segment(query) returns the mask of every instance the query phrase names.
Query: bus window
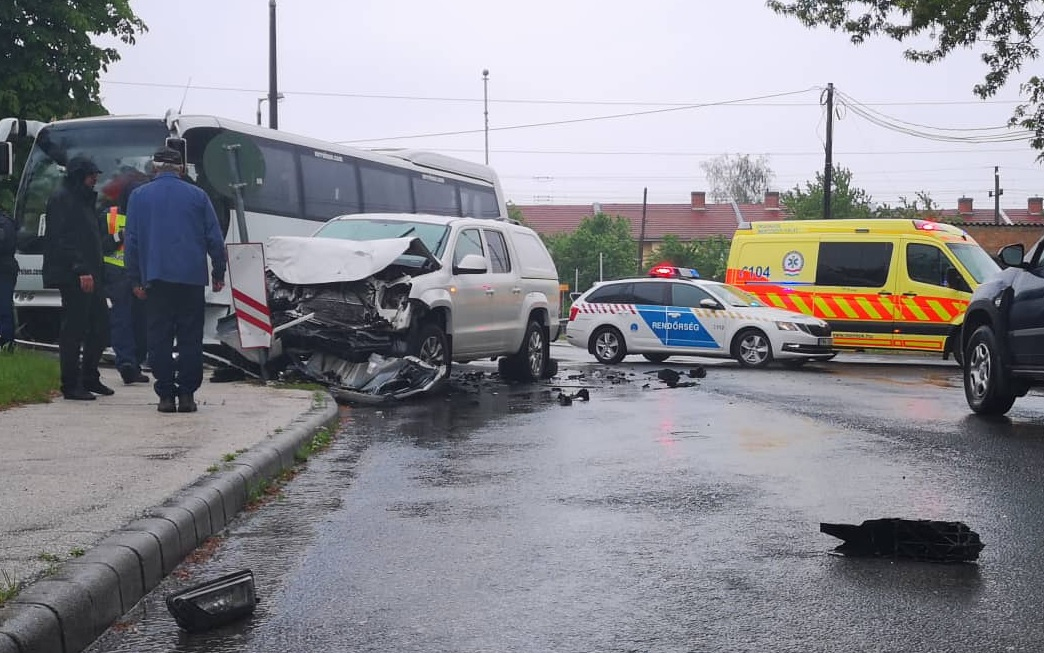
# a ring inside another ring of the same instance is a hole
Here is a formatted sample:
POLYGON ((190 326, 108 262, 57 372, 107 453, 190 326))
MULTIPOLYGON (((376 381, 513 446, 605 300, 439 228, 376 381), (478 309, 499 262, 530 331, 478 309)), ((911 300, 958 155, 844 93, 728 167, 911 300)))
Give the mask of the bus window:
POLYGON ((253 212, 292 216, 298 216, 300 211, 300 194, 298 184, 296 157, 293 151, 258 139, 257 143, 262 153, 265 167, 265 175, 262 185, 248 186, 244 194, 245 210, 253 212))
POLYGON ((302 151, 301 162, 305 202, 305 214, 308 219, 325 221, 336 216, 361 212, 361 206, 355 165, 350 161, 345 161, 343 156, 318 152, 310 153, 302 151))
POLYGON ((452 216, 457 216, 461 215, 457 189, 455 185, 442 178, 431 175, 424 175, 413 179, 413 187, 417 213, 423 213, 452 216))
POLYGON ((461 202, 464 217, 495 218, 500 217, 500 211, 496 196, 493 189, 461 184, 460 189, 461 202))
POLYGON ((413 201, 409 177, 407 173, 384 168, 361 166, 363 211, 373 213, 385 213, 394 212, 413 213, 413 201))

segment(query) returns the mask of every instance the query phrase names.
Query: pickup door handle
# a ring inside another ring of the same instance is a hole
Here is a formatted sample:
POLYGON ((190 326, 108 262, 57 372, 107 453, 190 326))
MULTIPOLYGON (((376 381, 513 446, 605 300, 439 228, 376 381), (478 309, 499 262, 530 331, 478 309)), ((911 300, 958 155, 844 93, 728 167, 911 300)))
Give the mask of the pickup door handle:
POLYGON ((667 314, 668 316, 673 318, 677 318, 681 316, 681 313, 677 312, 668 312, 667 314))
POLYGON ((521 288, 517 287, 516 287, 512 289, 512 293, 515 294, 521 294, 522 290, 521 288))
POLYGON ((491 296, 495 294, 495 290, 492 288, 486 288, 484 293, 491 296))

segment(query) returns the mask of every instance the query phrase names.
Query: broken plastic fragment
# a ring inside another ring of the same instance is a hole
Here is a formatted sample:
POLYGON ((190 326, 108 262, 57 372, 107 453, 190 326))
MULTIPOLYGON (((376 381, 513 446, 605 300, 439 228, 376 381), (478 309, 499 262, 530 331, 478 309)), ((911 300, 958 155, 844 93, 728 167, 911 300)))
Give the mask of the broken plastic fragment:
POLYGON ((933 562, 963 562, 976 560, 984 546, 978 534, 961 522, 955 522, 887 518, 863 521, 860 525, 820 523, 820 531, 843 540, 844 543, 835 548, 836 552, 851 556, 878 557, 900 557, 933 562))

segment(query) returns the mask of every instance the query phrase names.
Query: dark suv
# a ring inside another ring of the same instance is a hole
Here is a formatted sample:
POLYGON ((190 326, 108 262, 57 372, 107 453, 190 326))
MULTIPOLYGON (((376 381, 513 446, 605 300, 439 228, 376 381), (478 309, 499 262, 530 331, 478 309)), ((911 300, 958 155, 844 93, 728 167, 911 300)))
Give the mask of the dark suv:
POLYGON ((1044 385, 1044 237, 1027 252, 1022 244, 1009 245, 1000 250, 998 258, 1005 269, 980 285, 974 292, 967 308, 961 334, 964 386, 967 402, 975 413, 987 415, 1002 415, 1011 408, 1016 398, 1024 396, 1033 385, 1044 385))

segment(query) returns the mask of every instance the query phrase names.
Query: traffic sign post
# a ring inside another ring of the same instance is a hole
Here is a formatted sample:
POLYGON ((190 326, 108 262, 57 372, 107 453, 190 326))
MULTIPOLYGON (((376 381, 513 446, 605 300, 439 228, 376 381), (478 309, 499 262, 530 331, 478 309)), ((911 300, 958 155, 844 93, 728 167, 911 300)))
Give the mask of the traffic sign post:
POLYGON ((245 349, 263 349, 260 363, 262 380, 267 380, 265 367, 267 362, 267 351, 271 347, 273 331, 271 316, 268 305, 265 272, 264 249, 262 243, 236 243, 226 245, 228 256, 228 268, 233 304, 235 311, 241 347, 245 349))

